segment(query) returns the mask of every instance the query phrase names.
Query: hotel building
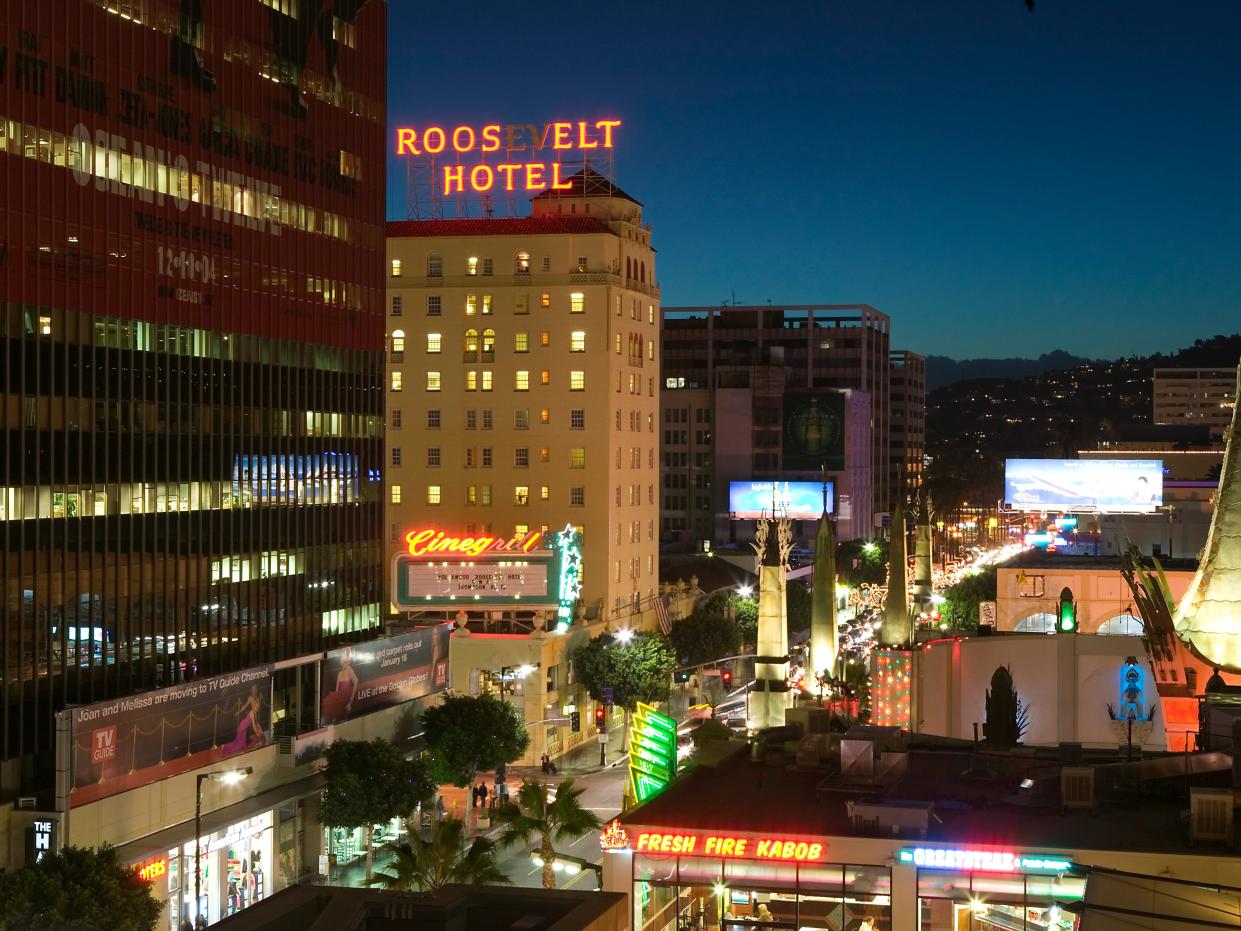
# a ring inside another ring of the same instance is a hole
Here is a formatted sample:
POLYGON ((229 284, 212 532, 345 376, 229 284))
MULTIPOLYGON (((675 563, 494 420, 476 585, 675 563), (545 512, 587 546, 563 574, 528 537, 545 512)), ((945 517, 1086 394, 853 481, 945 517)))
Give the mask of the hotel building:
POLYGON ((1214 436, 1222 436, 1231 422, 1233 410, 1236 404, 1237 371, 1227 368, 1155 368, 1153 376, 1153 423, 1159 425, 1207 425, 1214 436))
MULTIPOLYGON (((302 733, 319 727, 320 689, 333 649, 377 636, 383 595, 383 249, 386 31, 384 4, 228 0, 207 4, 160 0, 7 3, 0 17, 0 163, 4 193, 0 239, 0 373, 0 569, 4 582, 0 737, 1 865, 20 867, 24 834, 28 858, 63 843, 119 846, 125 862, 140 862, 167 904, 162 928, 204 910, 212 922, 313 869, 321 840, 313 813, 314 777, 292 752, 302 733), (195 786, 203 799, 202 857, 194 857, 195 786), (230 785, 218 778, 223 768, 250 767, 249 778, 230 785), (229 701, 196 705, 211 690, 229 701)), ((392 733, 389 712, 340 723, 339 737, 392 733)))

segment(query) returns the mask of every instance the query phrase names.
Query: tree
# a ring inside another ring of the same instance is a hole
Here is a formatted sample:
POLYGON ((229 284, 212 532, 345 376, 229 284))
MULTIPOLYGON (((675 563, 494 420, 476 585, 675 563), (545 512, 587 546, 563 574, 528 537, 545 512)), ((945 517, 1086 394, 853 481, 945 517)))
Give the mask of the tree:
POLYGON ((394 855, 389 870, 376 874, 369 884, 396 891, 434 891, 449 883, 476 885, 506 885, 512 882, 498 866, 496 860, 498 849, 493 841, 483 836, 477 837, 466 847, 466 825, 461 819, 443 818, 434 825, 430 839, 424 839, 411 830, 405 843, 389 843, 385 848, 394 855))
POLYGON ((665 637, 657 633, 638 632, 626 644, 611 633, 601 634, 575 650, 572 659, 575 672, 595 700, 601 700, 604 688, 611 688, 614 704, 632 713, 638 702, 655 703, 666 700, 670 692, 672 673, 677 664, 675 653, 665 637))
POLYGON ((787 628, 790 635, 806 631, 810 626, 812 610, 812 598, 809 588, 801 581, 796 579, 786 582, 787 628))
POLYGON ((1024 705, 1015 691, 1011 672, 1007 666, 999 666, 991 678, 991 687, 986 693, 986 720, 984 724, 984 737, 990 743, 1003 746, 1014 746, 1020 742, 1028 726, 1029 709, 1024 705))
POLYGON ((740 639, 743 644, 754 646, 757 642, 758 604, 757 599, 753 597, 744 597, 737 596, 732 601, 735 619, 740 639))
POLYGON ((521 757, 529 743, 529 734, 517 709, 507 701, 489 694, 475 695, 449 695, 438 705, 427 709, 423 714, 423 728, 429 751, 432 777, 437 781, 461 787, 474 785, 478 772, 495 770, 521 757))
POLYGON ((70 846, 45 856, 42 861, 0 876, 0 927, 9 931, 34 928, 49 931, 154 931, 162 911, 161 903, 152 896, 150 882, 141 879, 136 870, 122 866, 115 848, 106 845, 97 849, 70 846))
POLYGON ((729 741, 735 737, 733 730, 717 719, 713 717, 704 721, 690 731, 690 737, 696 750, 701 750, 705 744, 712 742, 729 741))
POLYGON ((981 602, 995 600, 997 596, 996 567, 987 565, 975 574, 966 575, 944 592, 945 600, 940 609, 942 617, 953 629, 971 631, 977 629, 979 618, 979 606, 981 602))
POLYGON ((735 655, 740 651, 741 638, 736 620, 726 610, 716 614, 697 611, 672 623, 669 638, 682 662, 692 665, 707 663, 726 657, 735 655))
POLYGON ((325 786, 320 808, 320 822, 329 827, 361 828, 365 834, 366 878, 371 879, 373 862, 372 838, 374 825, 387 822, 396 817, 409 818, 420 803, 428 802, 435 791, 423 762, 406 760, 402 752, 387 740, 376 739, 372 741, 339 741, 332 744, 326 753, 325 786))
POLYGON ((601 821, 593 812, 582 805, 580 799, 584 789, 577 786, 571 777, 561 782, 552 795, 552 788, 540 780, 524 781, 514 801, 499 806, 495 813, 497 824, 501 826, 500 844, 507 847, 520 843, 539 853, 542 862, 544 888, 556 888, 554 866, 557 854, 554 844, 574 840, 601 827, 601 821))

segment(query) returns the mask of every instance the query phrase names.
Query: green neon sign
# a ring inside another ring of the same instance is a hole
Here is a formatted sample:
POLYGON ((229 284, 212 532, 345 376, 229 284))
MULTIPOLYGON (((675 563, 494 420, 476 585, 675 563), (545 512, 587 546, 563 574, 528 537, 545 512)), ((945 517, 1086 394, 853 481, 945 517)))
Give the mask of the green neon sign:
POLYGON ((653 706, 638 702, 629 741, 629 774, 634 796, 639 802, 643 802, 663 791, 675 776, 677 767, 677 750, 676 723, 674 719, 657 711, 653 706))

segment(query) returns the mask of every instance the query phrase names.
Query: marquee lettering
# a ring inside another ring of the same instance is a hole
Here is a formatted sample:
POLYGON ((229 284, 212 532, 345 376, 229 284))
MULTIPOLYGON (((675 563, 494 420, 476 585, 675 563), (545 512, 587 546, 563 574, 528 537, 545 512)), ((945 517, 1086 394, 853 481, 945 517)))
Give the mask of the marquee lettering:
POLYGON ((799 862, 822 862, 826 846, 820 842, 780 837, 760 838, 717 833, 644 831, 638 833, 633 843, 634 851, 655 854, 697 854, 710 857, 799 862))
POLYGON ((485 553, 500 552, 528 553, 533 550, 542 538, 542 533, 537 531, 524 535, 515 535, 509 539, 489 536, 469 537, 453 536, 432 528, 412 530, 404 536, 410 556, 418 557, 442 554, 453 554, 475 558, 485 553))

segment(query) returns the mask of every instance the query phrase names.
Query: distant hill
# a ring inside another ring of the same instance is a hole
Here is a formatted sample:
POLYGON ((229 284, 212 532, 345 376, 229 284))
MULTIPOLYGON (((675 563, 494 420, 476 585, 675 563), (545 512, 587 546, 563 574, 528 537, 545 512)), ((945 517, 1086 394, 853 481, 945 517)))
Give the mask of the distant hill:
POLYGON ((931 355, 927 357, 926 366, 927 391, 960 381, 986 378, 1019 379, 1074 367, 1090 360, 1056 349, 1035 359, 1020 358, 955 360, 948 357, 931 355))

